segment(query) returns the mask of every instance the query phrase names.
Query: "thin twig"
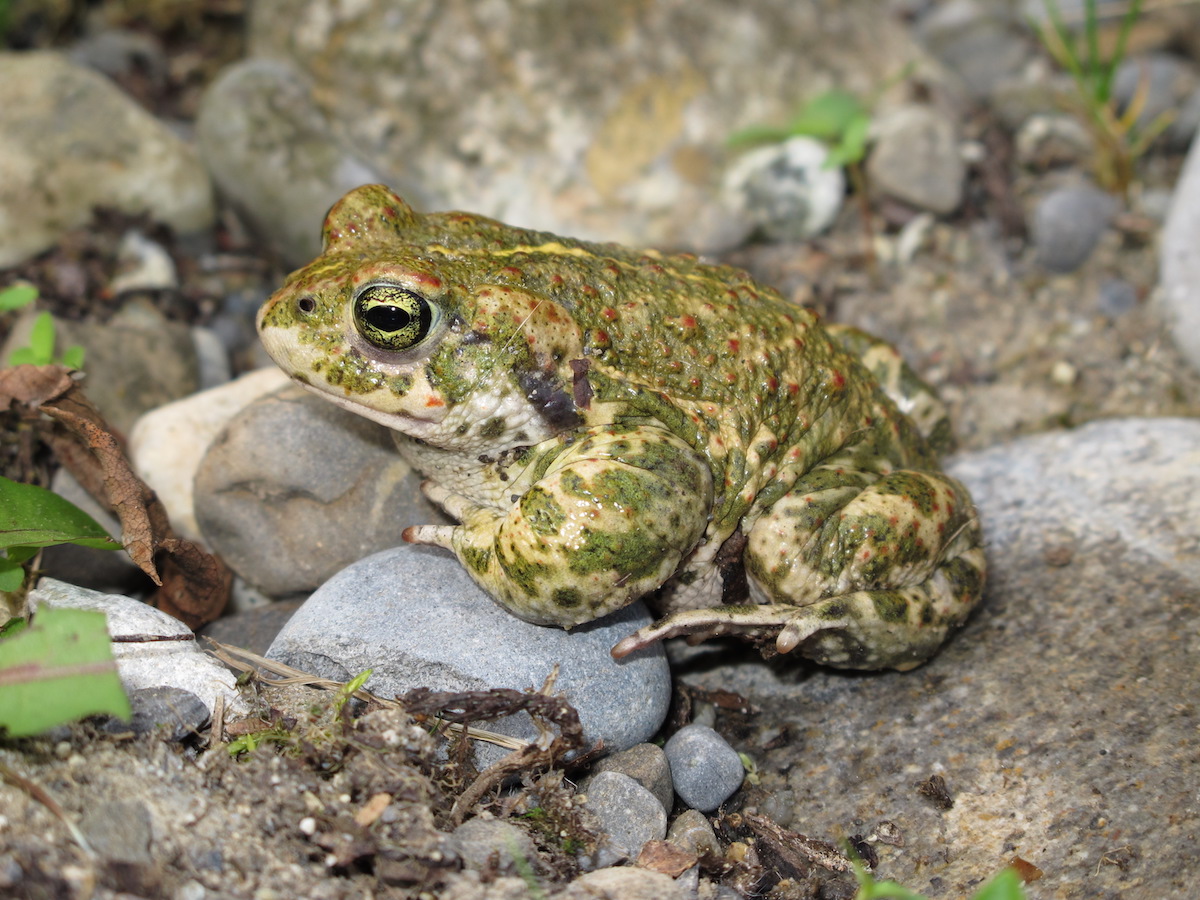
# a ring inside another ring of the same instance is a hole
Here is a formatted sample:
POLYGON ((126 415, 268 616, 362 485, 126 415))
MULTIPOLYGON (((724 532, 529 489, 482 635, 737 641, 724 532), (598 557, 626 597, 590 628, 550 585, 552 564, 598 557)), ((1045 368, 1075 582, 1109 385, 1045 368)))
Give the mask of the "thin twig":
POLYGON ((77 826, 72 822, 63 809, 46 790, 34 782, 17 773, 4 764, 0 762, 0 778, 12 785, 25 791, 35 800, 41 803, 64 824, 71 836, 85 853, 92 857, 97 855, 77 826))

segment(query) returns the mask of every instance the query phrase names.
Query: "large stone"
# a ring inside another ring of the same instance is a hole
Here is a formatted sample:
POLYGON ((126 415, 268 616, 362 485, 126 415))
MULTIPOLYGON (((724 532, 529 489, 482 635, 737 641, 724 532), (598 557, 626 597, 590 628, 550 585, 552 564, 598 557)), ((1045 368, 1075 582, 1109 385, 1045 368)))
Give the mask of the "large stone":
MULTIPOLYGON (((649 739, 663 723, 670 698, 670 678, 665 656, 658 645, 617 662, 608 652, 617 641, 652 620, 641 602, 571 632, 525 623, 497 605, 470 578, 452 555, 430 548, 407 545, 362 560, 329 580, 297 611, 273 643, 267 655, 309 672, 344 681, 369 668, 374 671, 366 687, 389 697, 419 687, 455 692, 493 688, 539 689, 556 664, 561 668, 554 686, 578 711, 588 741, 603 740, 605 748, 622 750, 649 739)), ((531 741, 538 734, 525 712, 479 726, 531 741)), ((494 761, 500 754, 494 746, 484 744, 479 754, 483 761, 494 761)))
MULTIPOLYGON (((464 208, 519 225, 597 239, 669 248, 709 249, 737 244, 751 224, 713 198, 731 157, 727 138, 750 125, 784 125, 804 101, 834 85, 873 97, 913 60, 925 60, 906 32, 880 11, 877 0, 764 0, 748 6, 710 0, 615 3, 597 0, 474 3, 462 8, 432 0, 333 3, 328 0, 262 0, 251 6, 250 41, 252 56, 290 61, 312 81, 314 102, 330 120, 329 130, 369 166, 422 189, 431 208, 464 208)), ((276 160, 289 149, 268 140, 258 149, 263 159, 276 160)), ((921 65, 922 74, 940 83, 936 66, 921 65)))
POLYGON ((933 661, 909 673, 857 675, 744 662, 688 678, 744 694, 787 726, 791 739, 779 748, 755 753, 759 772, 795 791, 797 820, 808 835, 867 834, 889 822, 904 843, 903 851, 879 844, 880 874, 928 896, 966 896, 1015 856, 1042 870, 1035 893, 1048 897, 1162 897, 1187 895, 1195 879, 1194 844, 1200 820, 1194 787, 1200 780, 1198 685, 1200 674, 1200 421, 1180 419, 1100 421, 1074 431, 1043 434, 957 458, 949 471, 968 485, 980 510, 990 557, 990 580, 984 605, 933 661), (946 787, 928 783, 937 774, 946 787))
POLYGON ((53 245, 64 231, 88 223, 94 206, 113 207, 129 213, 147 212, 184 234, 209 227, 214 217, 209 179, 194 150, 98 72, 76 65, 54 52, 0 53, 0 268, 14 265, 53 245))
POLYGON ((375 552, 399 544, 405 526, 448 521, 420 493, 418 479, 397 453, 388 429, 338 407, 293 385, 249 404, 232 418, 210 445, 195 475, 195 514, 207 544, 241 576, 268 596, 280 597, 314 589, 340 569, 375 552))

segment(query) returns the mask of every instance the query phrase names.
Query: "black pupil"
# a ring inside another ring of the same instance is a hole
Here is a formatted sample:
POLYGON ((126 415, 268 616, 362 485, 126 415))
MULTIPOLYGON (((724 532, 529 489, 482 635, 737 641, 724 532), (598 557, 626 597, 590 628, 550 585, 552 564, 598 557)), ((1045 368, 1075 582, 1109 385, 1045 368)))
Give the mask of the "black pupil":
POLYGON ((368 309, 365 313, 365 319, 371 326, 385 333, 398 331, 408 326, 412 320, 410 313, 399 307, 388 305, 377 305, 368 309))

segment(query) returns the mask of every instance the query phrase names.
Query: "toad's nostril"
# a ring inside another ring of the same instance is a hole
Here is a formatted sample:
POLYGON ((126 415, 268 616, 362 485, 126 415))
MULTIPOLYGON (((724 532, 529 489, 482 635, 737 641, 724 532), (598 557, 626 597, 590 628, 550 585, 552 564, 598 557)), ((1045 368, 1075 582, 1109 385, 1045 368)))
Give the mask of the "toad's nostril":
POLYGON ((296 302, 297 309, 302 313, 307 314, 312 313, 316 307, 316 302, 314 298, 310 296, 302 296, 296 302))

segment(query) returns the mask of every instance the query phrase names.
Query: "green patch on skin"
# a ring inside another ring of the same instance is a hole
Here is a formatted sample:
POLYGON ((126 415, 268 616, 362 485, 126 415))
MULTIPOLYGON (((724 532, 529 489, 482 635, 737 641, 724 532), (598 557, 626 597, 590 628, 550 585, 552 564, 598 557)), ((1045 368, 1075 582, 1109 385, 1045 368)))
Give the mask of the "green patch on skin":
POLYGON ((486 573, 490 565, 493 552, 488 548, 467 545, 457 549, 460 560, 472 571, 480 575, 486 573))
POLYGON ((816 614, 820 619, 833 621, 846 618, 850 610, 848 602, 844 600, 831 600, 823 604, 819 604, 816 610, 816 614))
POLYGON ((412 389, 413 380, 411 375, 402 373, 393 376, 388 379, 387 384, 388 390, 394 395, 398 397, 404 396, 412 389))
POLYGON ((908 604, 904 596, 897 592, 891 591, 877 591, 870 594, 876 615, 881 621, 891 624, 901 624, 907 621, 907 614, 908 604))
POLYGON ((612 532, 588 529, 583 531, 581 543, 573 552, 568 564, 571 572, 583 576, 606 573, 610 573, 621 578, 637 581, 655 574, 661 565, 663 547, 659 540, 643 531, 612 532))
POLYGON ((552 602, 557 606, 568 609, 578 607, 582 601, 582 595, 578 590, 571 588, 559 588, 554 591, 551 597, 552 602))
POLYGON ((548 564, 533 561, 519 555, 509 557, 503 553, 498 553, 497 559, 501 567, 510 581, 529 597, 537 597, 541 593, 537 583, 552 580, 553 572, 548 564))
POLYGON ((504 432, 506 425, 504 419, 497 416, 489 419, 478 429, 477 436, 482 439, 494 439, 499 437, 504 432))
POLYGON ((928 480, 917 474, 900 473, 896 472, 888 476, 876 485, 876 491, 882 494, 901 496, 912 502, 922 517, 932 517, 937 499, 937 493, 928 480))
POLYGON ((577 473, 568 469, 562 472, 559 483, 563 493, 569 496, 584 499, 593 499, 593 493, 588 483, 577 473))
POLYGON ((529 526, 536 534, 551 536, 557 535, 566 517, 566 513, 553 495, 536 485, 522 496, 519 504, 521 512, 529 526))

